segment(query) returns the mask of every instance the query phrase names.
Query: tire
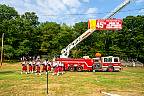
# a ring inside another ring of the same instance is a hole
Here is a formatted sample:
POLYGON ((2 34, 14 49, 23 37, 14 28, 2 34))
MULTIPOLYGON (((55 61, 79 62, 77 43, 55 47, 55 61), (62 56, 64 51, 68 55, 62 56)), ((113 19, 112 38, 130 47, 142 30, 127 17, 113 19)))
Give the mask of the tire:
POLYGON ((77 66, 76 69, 79 73, 80 72, 83 70, 83 67, 81 66, 77 66))
POLYGON ((111 66, 109 67, 108 67, 107 71, 110 72, 114 72, 114 68, 111 66))
POLYGON ((74 66, 69 66, 68 69, 71 73, 72 72, 75 70, 74 66))
POLYGON ((92 70, 95 70, 96 69, 96 65, 92 65, 92 70))
POLYGON ((93 70, 100 69, 102 68, 100 67, 102 67, 100 63, 97 63, 93 65, 92 68, 93 70))

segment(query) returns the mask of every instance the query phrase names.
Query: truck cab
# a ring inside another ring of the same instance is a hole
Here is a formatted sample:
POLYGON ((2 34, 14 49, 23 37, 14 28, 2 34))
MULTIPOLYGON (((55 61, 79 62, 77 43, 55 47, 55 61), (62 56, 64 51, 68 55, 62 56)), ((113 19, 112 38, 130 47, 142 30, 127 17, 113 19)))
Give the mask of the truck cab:
POLYGON ((93 57, 94 62, 93 66, 93 70, 98 71, 107 71, 111 72, 116 71, 120 71, 121 69, 121 63, 119 57, 107 56, 108 57, 94 58, 93 57))
POLYGON ((93 58, 94 63, 93 64, 92 69, 96 71, 98 71, 102 70, 101 58, 93 58))

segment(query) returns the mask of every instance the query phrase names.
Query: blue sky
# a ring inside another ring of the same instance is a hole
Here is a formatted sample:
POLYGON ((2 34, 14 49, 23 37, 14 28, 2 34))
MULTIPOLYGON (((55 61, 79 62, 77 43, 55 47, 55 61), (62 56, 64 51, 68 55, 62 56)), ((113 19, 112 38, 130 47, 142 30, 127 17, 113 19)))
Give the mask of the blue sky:
MULTIPOLYGON (((19 13, 19 14, 23 14, 28 11, 30 12, 34 12, 38 15, 39 19, 40 22, 51 21, 57 22, 60 23, 74 24, 74 23, 82 21, 86 21, 89 19, 96 19, 103 18, 107 13, 105 12, 109 12, 119 5, 119 4, 123 2, 125 0, 0 0, 0 4, 5 4, 15 8, 19 13), (69 14, 86 14, 88 15, 67 15, 69 14), (93 14, 89 14, 90 13, 95 13, 93 14), (100 14, 101 13, 103 14, 100 14)), ((123 9, 120 11, 134 10, 132 11, 124 12, 120 12, 113 17, 115 18, 123 18, 129 15, 134 15, 132 16, 140 15, 144 15, 144 6, 144 0, 134 0, 133 2, 128 5, 123 9), (141 8, 143 8, 143 9, 139 10, 135 10, 141 8)))

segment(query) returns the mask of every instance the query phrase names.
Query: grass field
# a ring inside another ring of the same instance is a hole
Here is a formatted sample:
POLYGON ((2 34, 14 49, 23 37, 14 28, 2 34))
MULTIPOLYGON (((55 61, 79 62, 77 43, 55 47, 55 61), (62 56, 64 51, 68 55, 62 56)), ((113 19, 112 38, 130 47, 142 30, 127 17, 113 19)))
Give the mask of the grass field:
MULTIPOLYGON (((60 76, 53 76, 49 73, 49 91, 49 95, 47 96, 106 96, 102 93, 105 92, 115 94, 117 94, 121 96, 144 96, 144 68, 122 68, 124 69, 120 72, 94 72, 96 73, 90 72, 66 72, 64 75, 60 76)), ((29 74, 20 74, 21 70, 21 65, 20 63, 17 63, 13 64, 3 64, 3 65, 0 69, 0 96, 46 96, 46 76, 45 74, 41 75, 29 74)))

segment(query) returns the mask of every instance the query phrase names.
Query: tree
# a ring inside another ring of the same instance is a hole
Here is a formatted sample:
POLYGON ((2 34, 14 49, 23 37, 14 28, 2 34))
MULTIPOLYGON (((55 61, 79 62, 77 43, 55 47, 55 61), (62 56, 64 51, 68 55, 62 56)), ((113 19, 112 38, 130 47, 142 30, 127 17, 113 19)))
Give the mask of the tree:
POLYGON ((15 51, 13 47, 9 45, 4 45, 4 56, 5 58, 10 60, 11 59, 13 58, 14 54, 15 51))
POLYGON ((16 10, 12 7, 11 7, 4 5, 0 4, 0 22, 2 22, 4 20, 8 20, 17 18, 18 14, 16 10))
MULTIPOLYGON (((27 12, 22 15, 19 15, 17 11, 12 7, 0 4, 0 34, 5 33, 4 43, 5 45, 4 50, 6 59, 15 59, 20 57, 24 55, 32 55, 30 56, 39 55, 47 55, 52 58, 56 56, 61 54, 61 50, 64 48, 88 29, 87 27, 88 23, 86 22, 81 22, 77 23, 73 26, 68 26, 65 24, 61 24, 61 25, 55 22, 39 22, 38 20, 38 16, 33 12, 27 12)), ((94 57, 96 52, 100 52, 103 56, 113 55, 114 56, 118 56, 124 59, 125 58, 131 58, 136 59, 142 62, 144 62, 144 30, 143 32, 144 26, 144 16, 127 16, 127 17, 123 19, 123 29, 118 31, 119 30, 111 31, 96 31, 87 38, 81 42, 74 48, 71 50, 70 57, 81 57, 85 55, 87 55, 91 57, 94 57)))

